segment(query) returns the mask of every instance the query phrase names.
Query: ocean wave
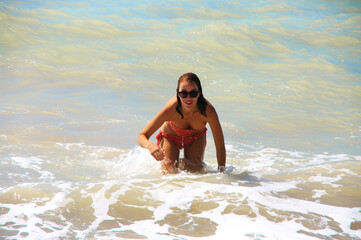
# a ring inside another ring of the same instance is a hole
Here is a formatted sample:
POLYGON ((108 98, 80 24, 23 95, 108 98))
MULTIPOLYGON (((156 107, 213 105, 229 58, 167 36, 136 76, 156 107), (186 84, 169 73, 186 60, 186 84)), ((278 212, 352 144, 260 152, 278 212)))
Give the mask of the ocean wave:
POLYGON ((9 183, 2 185, 0 195, 1 235, 8 239, 25 237, 29 239, 50 238, 88 238, 105 239, 109 238, 188 239, 196 239, 200 238, 215 239, 233 238, 298 239, 328 238, 337 236, 345 238, 357 238, 357 225, 361 218, 359 204, 360 198, 357 194, 361 169, 360 157, 343 154, 332 155, 295 152, 272 148, 246 150, 240 146, 228 145, 229 155, 226 173, 222 174, 217 171, 217 165, 214 158, 206 157, 207 171, 202 174, 192 174, 185 172, 175 175, 161 175, 159 163, 152 158, 148 151, 139 147, 127 150, 98 146, 89 146, 83 143, 59 143, 53 146, 59 155, 25 156, 13 156, 2 162, 2 175, 9 183))

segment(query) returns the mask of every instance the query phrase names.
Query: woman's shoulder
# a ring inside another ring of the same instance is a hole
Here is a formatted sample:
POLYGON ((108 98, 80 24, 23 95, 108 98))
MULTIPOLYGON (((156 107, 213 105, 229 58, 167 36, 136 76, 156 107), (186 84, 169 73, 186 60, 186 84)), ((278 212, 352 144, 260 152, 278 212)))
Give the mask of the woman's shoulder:
POLYGON ((166 115, 173 114, 176 112, 177 100, 176 96, 175 96, 171 98, 165 105, 162 111, 162 112, 166 114, 166 115))
POLYGON ((213 105, 206 99, 205 99, 207 103, 206 113, 215 112, 215 109, 213 105))
POLYGON ((175 108, 177 105, 177 100, 176 96, 175 96, 171 98, 166 104, 164 108, 168 110, 175 110, 175 108))
POLYGON ((205 101, 207 101, 206 114, 208 119, 213 117, 216 116, 217 116, 216 110, 212 104, 207 100, 205 101))
POLYGON ((176 96, 174 96, 169 100, 168 101, 166 104, 166 108, 168 105, 169 107, 174 106, 178 105, 177 104, 177 100, 176 96))

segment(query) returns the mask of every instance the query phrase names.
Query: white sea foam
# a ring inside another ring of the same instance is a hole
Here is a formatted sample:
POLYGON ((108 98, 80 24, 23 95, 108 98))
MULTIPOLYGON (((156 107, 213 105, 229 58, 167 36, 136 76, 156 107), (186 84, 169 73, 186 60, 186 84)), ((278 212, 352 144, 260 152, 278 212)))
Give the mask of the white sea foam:
POLYGON ((315 194, 311 197, 314 198, 318 198, 322 197, 322 196, 327 194, 327 191, 325 190, 321 190, 315 189, 311 191, 315 194))
POLYGON ((11 157, 12 163, 12 164, 17 165, 25 169, 28 169, 33 170, 38 173, 40 174, 39 180, 40 179, 45 180, 49 179, 53 179, 55 178, 53 173, 49 171, 45 170, 43 170, 41 165, 43 164, 44 160, 40 158, 36 157, 11 157))
POLYGON ((228 144, 226 144, 225 147, 226 147, 226 151, 229 152, 236 152, 236 153, 241 151, 237 149, 236 149, 234 145, 228 144))
MULTIPOLYGON (((356 232, 350 229, 350 222, 361 220, 360 208, 354 207, 331 206, 322 202, 323 197, 328 197, 328 189, 311 188, 311 199, 288 196, 287 191, 303 191, 301 185, 316 183, 320 186, 328 186, 334 189, 342 189, 343 185, 339 182, 346 176, 357 177, 352 169, 339 163, 343 160, 350 163, 359 157, 344 154, 332 155, 326 153, 315 155, 299 152, 295 153, 273 148, 246 151, 233 145, 235 155, 229 158, 226 175, 213 170, 217 169, 217 164, 212 161, 206 166, 211 170, 204 174, 190 174, 185 172, 175 175, 161 175, 160 170, 160 163, 154 160, 147 150, 137 147, 127 151, 101 146, 90 146, 83 143, 58 143, 55 148, 80 158, 57 161, 55 165, 46 166, 51 163, 46 157, 13 157, 6 163, 28 171, 34 171, 40 175, 28 175, 28 182, 20 183, 12 187, 3 187, 0 193, 6 196, 13 192, 13 204, 10 200, 1 206, 10 210, 2 216, 0 223, 14 222, 18 225, 24 225, 18 233, 28 234, 27 239, 37 239, 44 234, 43 228, 51 229, 46 237, 53 238, 69 237, 70 233, 80 238, 96 237, 98 239, 116 238, 128 234, 136 236, 143 236, 149 239, 221 239, 235 237, 242 239, 255 238, 268 239, 313 239, 314 237, 305 234, 318 234, 328 236, 339 233, 336 226, 349 236, 357 236, 356 232), (69 169, 67 166, 78 168, 78 164, 89 167, 91 171, 104 172, 101 176, 93 177, 84 175, 81 181, 70 181, 55 173, 58 167, 69 169), (92 199, 89 208, 94 219, 83 229, 78 229, 70 216, 79 214, 87 208, 78 208, 79 213, 73 208, 79 204, 83 204, 84 199, 92 199), (196 229, 203 224, 205 228, 213 229, 214 233, 202 236, 191 236, 191 227, 196 229), (147 212, 143 217, 136 217, 132 220, 122 219, 127 216, 117 210, 117 206, 125 210, 130 208, 130 219, 134 218, 131 214, 147 212), (21 189, 38 189, 45 194, 27 197, 21 189), (185 218, 183 225, 174 225, 168 218, 185 218), (104 222, 114 222, 109 229, 101 227, 104 222), (307 177, 303 176, 303 171, 315 173, 307 177), (308 224, 315 224, 315 230, 308 228, 308 224), (39 178, 47 179, 46 187, 44 181, 38 181, 39 178), (304 159, 315 159, 311 164, 304 159), (48 218, 57 220, 44 220, 42 216, 48 218), (119 218, 128 223, 117 222, 119 218), (104 157, 110 154, 110 158, 104 157), (24 201, 20 204, 15 202, 24 201)), ((12 229, 10 225, 4 228, 12 229)))
POLYGON ((0 139, 4 140, 8 140, 8 136, 5 134, 1 134, 0 137, 0 139))
POLYGON ((331 177, 323 176, 319 175, 310 177, 309 180, 309 181, 314 182, 319 182, 326 185, 331 185, 335 187, 341 186, 340 184, 336 184, 333 182, 336 182, 342 179, 344 175, 342 174, 340 175, 335 176, 337 177, 331 177))

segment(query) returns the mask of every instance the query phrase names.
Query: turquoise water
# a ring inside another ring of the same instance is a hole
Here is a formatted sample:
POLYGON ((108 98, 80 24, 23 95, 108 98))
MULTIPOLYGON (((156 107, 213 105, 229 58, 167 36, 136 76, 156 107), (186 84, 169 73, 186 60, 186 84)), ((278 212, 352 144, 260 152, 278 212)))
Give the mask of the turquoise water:
POLYGON ((55 239, 226 239, 359 239, 361 226, 360 201, 361 147, 361 69, 361 1, 93 1, 0 1, 0 238, 55 239), (158 165, 145 150, 137 147, 136 136, 174 94, 178 77, 186 72, 196 72, 202 83, 205 97, 216 107, 224 132, 227 151, 227 172, 223 175, 217 172, 215 152, 211 131, 208 135, 205 161, 208 174, 182 174, 174 176, 162 176, 158 165))

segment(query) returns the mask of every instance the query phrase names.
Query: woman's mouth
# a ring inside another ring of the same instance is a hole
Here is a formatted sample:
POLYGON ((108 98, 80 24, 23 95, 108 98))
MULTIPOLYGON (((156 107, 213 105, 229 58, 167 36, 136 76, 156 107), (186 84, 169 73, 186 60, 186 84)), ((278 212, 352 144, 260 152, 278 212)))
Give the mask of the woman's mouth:
POLYGON ((184 101, 184 103, 188 106, 192 105, 193 103, 193 101, 184 101))

